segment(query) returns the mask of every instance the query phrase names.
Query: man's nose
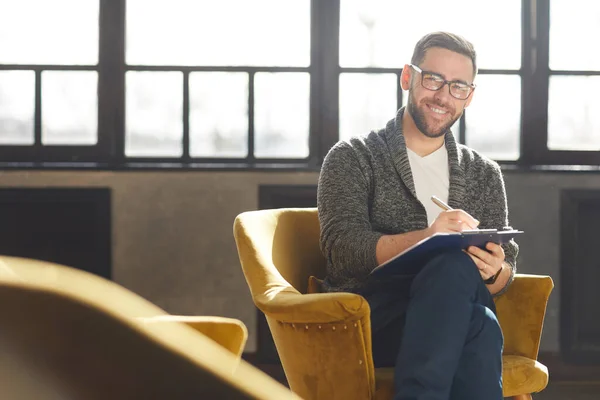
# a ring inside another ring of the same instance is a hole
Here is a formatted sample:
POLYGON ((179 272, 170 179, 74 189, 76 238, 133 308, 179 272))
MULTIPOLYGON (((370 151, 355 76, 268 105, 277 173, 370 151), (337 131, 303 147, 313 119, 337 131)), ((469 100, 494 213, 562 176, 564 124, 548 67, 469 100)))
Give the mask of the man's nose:
POLYGON ((444 83, 442 87, 434 93, 434 98, 439 101, 443 104, 446 104, 452 101, 452 97, 449 92, 450 88, 448 84, 444 83))

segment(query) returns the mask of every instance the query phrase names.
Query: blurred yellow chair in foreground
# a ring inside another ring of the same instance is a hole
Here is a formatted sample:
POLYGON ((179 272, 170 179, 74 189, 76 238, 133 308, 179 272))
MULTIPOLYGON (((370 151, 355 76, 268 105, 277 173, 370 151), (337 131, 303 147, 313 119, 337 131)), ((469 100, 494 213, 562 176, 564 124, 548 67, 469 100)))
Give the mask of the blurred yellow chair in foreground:
POLYGON ((246 327, 239 321, 227 318, 171 316, 146 300, 115 283, 80 270, 40 261, 0 256, 0 384, 3 398, 19 399, 191 399, 299 399, 286 388, 239 358, 247 336, 246 327))

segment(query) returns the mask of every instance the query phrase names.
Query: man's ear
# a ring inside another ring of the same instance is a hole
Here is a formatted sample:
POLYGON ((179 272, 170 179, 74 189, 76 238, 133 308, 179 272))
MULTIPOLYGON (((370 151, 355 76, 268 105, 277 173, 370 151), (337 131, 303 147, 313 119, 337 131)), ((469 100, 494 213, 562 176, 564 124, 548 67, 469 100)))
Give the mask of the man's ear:
POLYGON ((411 67, 407 64, 405 64, 402 71, 400 79, 401 81, 401 86, 402 90, 408 91, 410 88, 410 81, 412 73, 411 67))

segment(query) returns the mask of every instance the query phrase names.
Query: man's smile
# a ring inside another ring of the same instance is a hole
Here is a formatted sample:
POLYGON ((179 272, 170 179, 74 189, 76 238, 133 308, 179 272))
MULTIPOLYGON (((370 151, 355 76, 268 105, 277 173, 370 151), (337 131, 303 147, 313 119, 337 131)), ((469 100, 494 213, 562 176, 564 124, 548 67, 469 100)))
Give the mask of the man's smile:
POLYGON ((434 112, 438 114, 442 114, 442 115, 447 113, 448 112, 444 110, 430 105, 427 106, 434 112))

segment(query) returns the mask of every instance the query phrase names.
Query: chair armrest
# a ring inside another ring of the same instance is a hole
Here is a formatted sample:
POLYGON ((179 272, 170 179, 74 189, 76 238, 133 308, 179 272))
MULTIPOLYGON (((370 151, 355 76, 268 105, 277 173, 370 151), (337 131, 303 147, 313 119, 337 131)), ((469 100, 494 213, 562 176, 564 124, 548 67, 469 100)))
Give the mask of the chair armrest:
POLYGON ((505 293, 495 299, 498 317, 504 336, 504 354, 523 356, 534 360, 537 359, 548 298, 554 286, 552 279, 548 276, 517 274, 513 282, 505 293))
POLYGON ((278 291, 270 291, 254 298, 254 302, 260 310, 270 317, 281 322, 294 323, 327 323, 359 320, 370 315, 370 309, 366 300, 361 296, 351 293, 342 292, 336 293, 326 293, 301 295, 293 289, 285 288, 278 291))
POLYGON ((211 339, 238 357, 241 357, 248 336, 247 329, 243 322, 234 318, 230 318, 211 316, 192 316, 170 315, 163 315, 151 317, 139 318, 137 319, 144 323, 183 323, 211 339))
POLYGON ((255 303, 265 314, 290 388, 302 398, 328 399, 337 398, 352 398, 371 399, 375 391, 375 381, 371 345, 370 310, 368 303, 362 296, 350 293, 325 293, 300 295, 295 289, 278 287, 281 290, 271 290, 264 294, 254 298, 255 303), (340 384, 340 379, 344 380, 345 384, 340 384))

